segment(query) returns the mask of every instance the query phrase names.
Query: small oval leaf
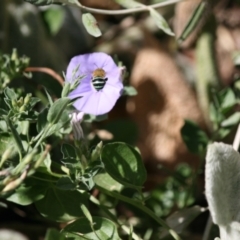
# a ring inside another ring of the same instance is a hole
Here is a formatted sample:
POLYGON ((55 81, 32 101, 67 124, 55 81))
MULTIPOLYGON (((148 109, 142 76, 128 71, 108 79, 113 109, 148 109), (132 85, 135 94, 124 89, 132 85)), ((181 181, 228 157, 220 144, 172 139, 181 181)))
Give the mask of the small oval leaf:
POLYGON ((56 35, 62 26, 64 21, 65 13, 64 9, 60 7, 54 7, 56 8, 51 7, 53 8, 48 8, 44 13, 43 18, 44 16, 44 21, 45 21, 52 36, 56 35))
POLYGON ((113 179, 109 174, 105 172, 106 173, 100 173, 95 176, 94 177, 94 183, 103 188, 111 191, 115 191, 119 192, 123 189, 123 185, 122 185, 118 182, 113 179))
POLYGON ((161 14, 154 9, 153 8, 149 8, 150 15, 154 20, 157 26, 167 34, 173 36, 175 35, 170 28, 168 24, 164 18, 163 18, 161 14))
POLYGON ((176 231, 177 233, 181 233, 194 219, 202 213, 206 211, 208 209, 199 206, 197 205, 194 206, 189 208, 181 209, 179 211, 175 212, 168 217, 166 221, 170 227, 176 231))
POLYGON ((85 216, 91 224, 93 224, 93 220, 91 214, 84 204, 81 204, 80 206, 85 216))
POLYGON ((82 193, 76 190, 74 191, 67 190, 67 191, 60 190, 53 185, 50 185, 45 194, 44 198, 40 200, 35 203, 36 207, 42 216, 46 217, 49 219, 59 222, 63 222, 70 221, 79 217, 83 217, 83 214, 80 208, 79 209, 79 204, 84 203, 82 204, 87 205, 88 194, 85 192, 82 193))
MULTIPOLYGON (((47 190, 48 185, 43 181, 41 181, 32 177, 25 179, 24 183, 19 186, 10 196, 8 196, 7 200, 18 204, 24 206, 29 205, 43 198, 44 198, 45 194, 47 190)), ((33 175, 36 176, 37 174, 33 175)))
POLYGON ((95 37, 98 37, 102 35, 102 34, 98 26, 98 24, 94 16, 90 13, 84 13, 86 14, 82 14, 82 21, 84 26, 89 34, 95 37))
POLYGON ((17 100, 17 95, 13 89, 6 87, 4 91, 4 94, 7 99, 12 100, 17 100))
POLYGON ((146 179, 146 171, 141 158, 140 154, 131 146, 125 143, 118 142, 114 143, 111 143, 104 146, 101 155, 101 159, 104 163, 106 172, 114 179, 120 183, 126 186, 135 188, 142 186, 146 179))
POLYGON ((122 95, 131 96, 136 96, 137 94, 137 90, 132 86, 125 86, 123 90, 123 91, 122 95))
POLYGON ((223 127, 230 127, 235 125, 239 123, 240 121, 240 112, 236 112, 222 122, 221 125, 223 127))

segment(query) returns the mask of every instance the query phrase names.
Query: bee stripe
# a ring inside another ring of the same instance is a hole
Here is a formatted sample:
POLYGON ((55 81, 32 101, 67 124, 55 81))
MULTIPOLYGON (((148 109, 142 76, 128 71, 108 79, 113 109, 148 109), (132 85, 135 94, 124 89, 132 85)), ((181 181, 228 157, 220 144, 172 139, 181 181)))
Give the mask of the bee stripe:
POLYGON ((107 79, 108 78, 96 77, 94 79, 93 77, 91 81, 93 86, 97 91, 98 91, 102 89, 103 89, 104 85, 105 86, 107 79))

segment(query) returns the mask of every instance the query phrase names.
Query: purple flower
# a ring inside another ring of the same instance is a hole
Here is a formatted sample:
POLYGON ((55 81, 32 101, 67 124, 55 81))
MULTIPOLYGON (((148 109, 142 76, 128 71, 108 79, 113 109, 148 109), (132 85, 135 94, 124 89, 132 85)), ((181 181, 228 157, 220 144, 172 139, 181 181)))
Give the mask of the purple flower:
POLYGON ((112 58, 108 55, 104 53, 99 52, 97 53, 93 53, 81 55, 76 56, 72 58, 68 66, 66 76, 66 81, 73 83, 80 76, 84 76, 81 80, 79 85, 67 96, 72 99, 77 98, 73 105, 79 111, 89 114, 97 115, 101 115, 106 113, 110 111, 114 106, 117 100, 121 95, 123 87, 121 76, 121 70, 114 62, 112 58), (77 68, 77 71, 74 75, 73 73, 77 68))

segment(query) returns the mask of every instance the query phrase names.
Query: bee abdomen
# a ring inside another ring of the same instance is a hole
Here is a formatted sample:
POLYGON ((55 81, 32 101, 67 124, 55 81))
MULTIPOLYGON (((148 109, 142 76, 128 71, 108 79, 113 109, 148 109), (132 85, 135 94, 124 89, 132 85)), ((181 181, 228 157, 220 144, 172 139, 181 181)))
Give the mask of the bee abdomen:
POLYGON ((107 79, 108 78, 96 77, 92 79, 92 84, 94 88, 98 91, 102 89, 103 89, 104 85, 105 86, 107 79))

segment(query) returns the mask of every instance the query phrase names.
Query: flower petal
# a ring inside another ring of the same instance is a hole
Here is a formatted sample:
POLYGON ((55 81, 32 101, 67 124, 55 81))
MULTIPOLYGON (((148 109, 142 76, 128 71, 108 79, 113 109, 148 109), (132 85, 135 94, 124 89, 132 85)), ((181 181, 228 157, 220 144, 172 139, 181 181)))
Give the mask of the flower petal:
POLYGON ((85 54, 76 56, 72 58, 68 66, 66 76, 66 80, 70 82, 74 81, 74 79, 72 79, 72 75, 74 68, 75 70, 78 65, 79 67, 78 71, 76 74, 77 77, 83 75, 84 75, 91 78, 92 73, 98 68, 103 68, 106 73, 106 77, 111 78, 114 82, 119 79, 120 74, 120 70, 113 60, 108 54, 100 52, 96 52, 96 53, 85 54))
POLYGON ((82 76, 86 76, 86 74, 90 76, 91 76, 91 72, 87 63, 86 65, 86 61, 88 58, 88 56, 86 56, 90 54, 83 54, 85 55, 81 55, 73 57, 70 62, 67 68, 66 77, 66 81, 70 82, 74 82, 76 77, 82 76), (79 66, 78 70, 75 75, 75 78, 73 78, 73 71, 79 66), (88 73, 90 74, 87 74, 88 73))
POLYGON ((105 114, 106 113, 110 111, 114 106, 118 98, 119 98, 121 94, 121 90, 122 88, 120 83, 119 87, 111 86, 111 85, 103 89, 107 89, 107 90, 95 92, 90 93, 75 101, 74 106, 78 110, 88 114, 99 115, 105 114))
POLYGON ((86 78, 83 79, 77 87, 77 88, 72 91, 68 96, 72 99, 74 98, 83 96, 93 91, 93 89, 91 85, 91 79, 90 79, 86 77, 86 78))
POLYGON ((107 93, 111 91, 112 91, 113 88, 117 89, 115 90, 117 91, 121 94, 120 95, 122 94, 123 86, 122 81, 119 81, 115 83, 112 83, 112 81, 107 81, 104 87, 101 91, 105 93, 107 93))

